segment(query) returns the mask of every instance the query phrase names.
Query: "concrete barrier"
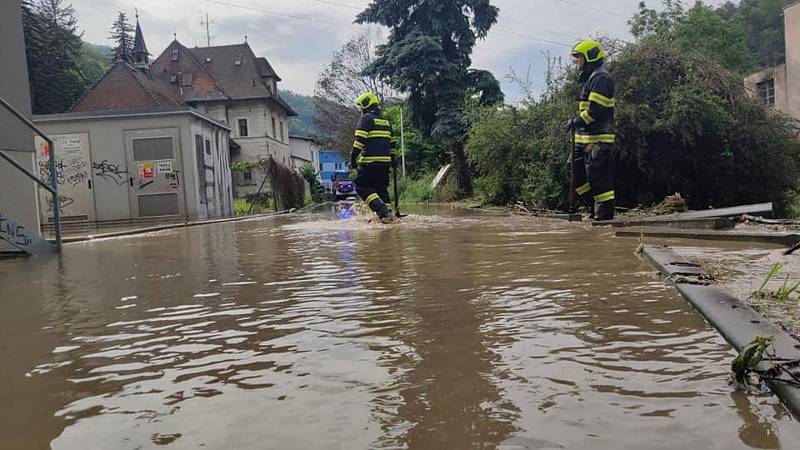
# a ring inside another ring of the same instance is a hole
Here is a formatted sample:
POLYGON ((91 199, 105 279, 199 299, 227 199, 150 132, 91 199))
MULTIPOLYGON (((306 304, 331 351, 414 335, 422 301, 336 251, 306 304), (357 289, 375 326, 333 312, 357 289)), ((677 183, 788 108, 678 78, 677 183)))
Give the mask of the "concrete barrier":
MULTIPOLYGON (((800 343, 777 325, 766 319, 748 305, 720 287, 712 283, 712 277, 701 267, 690 262, 667 247, 644 246, 644 255, 662 274, 672 280, 683 297, 691 303, 720 333, 738 352, 757 337, 774 337, 774 346, 776 357, 788 361, 800 360, 800 343)), ((772 390, 784 403, 796 418, 800 418, 800 388, 777 381, 767 381, 772 390)))

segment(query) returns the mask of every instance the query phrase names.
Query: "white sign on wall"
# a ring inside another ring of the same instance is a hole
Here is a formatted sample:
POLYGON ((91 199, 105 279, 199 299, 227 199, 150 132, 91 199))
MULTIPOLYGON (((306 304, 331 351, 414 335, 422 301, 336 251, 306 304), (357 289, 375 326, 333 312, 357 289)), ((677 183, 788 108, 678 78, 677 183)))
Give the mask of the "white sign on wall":
POLYGON ((82 142, 81 138, 64 137, 61 141, 61 151, 65 154, 72 154, 81 152, 82 142))
POLYGON ((159 161, 157 164, 157 171, 159 174, 164 173, 172 173, 173 171, 172 160, 168 160, 170 161, 159 161))

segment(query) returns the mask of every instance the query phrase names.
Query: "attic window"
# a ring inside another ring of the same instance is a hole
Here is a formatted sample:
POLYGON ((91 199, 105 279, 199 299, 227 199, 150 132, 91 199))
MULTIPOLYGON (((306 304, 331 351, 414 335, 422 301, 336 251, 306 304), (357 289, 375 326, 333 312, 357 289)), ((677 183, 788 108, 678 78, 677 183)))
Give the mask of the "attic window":
POLYGON ((240 59, 238 59, 234 61, 234 65, 237 66, 241 66, 242 62, 242 60, 240 59))
POLYGON ((177 75, 170 75, 170 83, 176 83, 177 81, 177 75))
POLYGON ((172 50, 171 61, 178 61, 179 51, 177 48, 172 50))
POLYGON ((211 56, 207 56, 205 60, 206 63, 210 63, 212 62, 212 58, 211 56))

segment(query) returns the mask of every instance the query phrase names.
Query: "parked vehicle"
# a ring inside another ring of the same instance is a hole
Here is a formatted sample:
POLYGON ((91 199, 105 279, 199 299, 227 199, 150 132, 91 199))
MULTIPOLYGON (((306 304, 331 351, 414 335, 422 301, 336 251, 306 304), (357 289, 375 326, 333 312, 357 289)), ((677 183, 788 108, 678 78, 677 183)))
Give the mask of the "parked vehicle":
POLYGON ((349 172, 337 171, 332 175, 332 189, 334 202, 335 201, 345 200, 356 196, 355 184, 351 179, 349 172))

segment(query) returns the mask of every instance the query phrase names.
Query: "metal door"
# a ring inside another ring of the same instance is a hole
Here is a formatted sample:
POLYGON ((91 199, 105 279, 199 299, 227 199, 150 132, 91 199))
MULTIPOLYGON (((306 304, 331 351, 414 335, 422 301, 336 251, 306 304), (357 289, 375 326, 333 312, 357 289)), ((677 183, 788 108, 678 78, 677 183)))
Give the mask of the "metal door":
MULTIPOLYGON (((61 220, 66 222, 95 221, 95 205, 92 191, 93 183, 91 172, 91 154, 88 133, 79 133, 51 136, 55 146, 56 166, 56 176, 58 185, 61 220)), ((40 178, 46 182, 50 181, 49 158, 49 152, 46 141, 37 136, 35 139, 37 163, 40 178)), ((42 223, 53 223, 53 208, 50 194, 40 188, 40 215, 42 223)))
POLYGON ((180 170, 180 150, 178 129, 158 129, 129 131, 125 132, 126 149, 129 171, 129 190, 132 218, 139 218, 182 215, 184 210, 182 190, 183 181, 180 170))

